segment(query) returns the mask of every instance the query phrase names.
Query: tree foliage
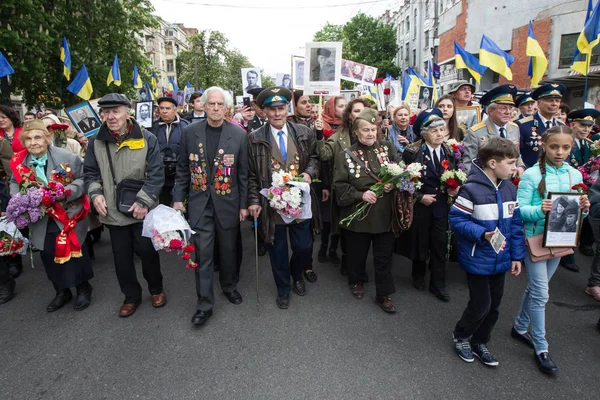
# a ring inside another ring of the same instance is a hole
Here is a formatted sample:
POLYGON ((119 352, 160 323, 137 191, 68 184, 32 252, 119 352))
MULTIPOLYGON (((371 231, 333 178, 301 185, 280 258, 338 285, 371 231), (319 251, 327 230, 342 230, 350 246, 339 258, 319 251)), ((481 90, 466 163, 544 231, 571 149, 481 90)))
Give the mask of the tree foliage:
POLYGON ((385 24, 377 19, 360 12, 344 25, 333 25, 328 23, 314 35, 314 41, 341 41, 343 45, 342 56, 346 59, 378 68, 378 77, 384 77, 386 73, 395 77, 399 76, 401 71, 393 62, 398 50, 396 42, 396 33, 393 26, 385 24))
POLYGON ((35 106, 45 102, 45 107, 57 107, 78 103, 81 99, 65 90, 69 83, 62 75, 63 66, 59 56, 63 36, 67 36, 72 60, 71 79, 75 77, 82 65, 86 65, 94 91, 92 97, 99 97, 107 93, 117 91, 132 96, 133 64, 137 64, 138 70, 143 80, 148 82, 152 66, 144 51, 143 44, 138 39, 143 29, 157 24, 151 13, 153 9, 150 0, 3 0, 0 4, 0 50, 5 54, 16 72, 10 77, 12 92, 22 95, 27 106, 35 106), (115 54, 119 56, 122 85, 118 87, 113 85, 107 87, 106 82, 115 54))

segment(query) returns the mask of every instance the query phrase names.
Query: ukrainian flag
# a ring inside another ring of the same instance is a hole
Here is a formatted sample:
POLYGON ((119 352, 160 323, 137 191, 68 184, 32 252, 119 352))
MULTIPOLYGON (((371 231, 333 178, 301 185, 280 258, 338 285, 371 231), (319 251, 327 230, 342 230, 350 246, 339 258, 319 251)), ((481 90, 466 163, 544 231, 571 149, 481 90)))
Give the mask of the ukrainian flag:
POLYGON ((1 51, 0 53, 0 78, 14 73, 14 70, 2 53, 1 51))
MULTIPOLYGON (((573 70, 585 76, 587 75, 589 69, 591 54, 581 54, 579 50, 580 49, 576 49, 573 58, 572 65, 569 67, 573 70)), ((588 22, 590 17, 593 12, 593 7, 592 0, 589 0, 588 3, 587 11, 584 26, 588 22)))
POLYGON ((115 56, 112 67, 107 78, 107 85, 108 87, 112 81, 116 86, 120 86, 121 84, 120 71, 118 59, 118 55, 115 55, 115 56))
POLYGON ((173 91, 178 91, 179 89, 172 76, 171 78, 170 76, 169 81, 168 88, 166 89, 173 91))
POLYGON ((598 44, 600 37, 600 0, 594 8, 592 13, 579 36, 577 42, 577 47, 580 52, 584 54, 591 54, 593 48, 598 44))
POLYGON ((481 41, 479 55, 480 64, 488 67, 499 74, 503 76, 508 80, 512 80, 512 72, 509 67, 514 62, 515 58, 509 54, 500 49, 500 47, 484 34, 481 41))
POLYGON ((134 64, 133 79, 133 87, 137 89, 144 87, 141 79, 138 73, 138 70, 136 64, 134 64))
POLYGON ((61 51, 60 58, 64 65, 63 66, 63 73, 67 80, 67 81, 70 80, 71 62, 71 57, 69 47, 67 42, 66 37, 63 37, 63 41, 61 47, 61 51))
POLYGON ((457 69, 467 69, 473 78, 480 84, 481 77, 487 69, 487 67, 482 66, 477 58, 470 53, 466 52, 457 42, 454 42, 455 60, 455 65, 457 69))
POLYGON ((150 86, 146 81, 145 86, 145 87, 148 97, 155 101, 156 98, 155 93, 151 90, 150 86))
POLYGON ((433 89, 433 94, 432 98, 434 103, 437 102, 437 101, 439 97, 437 88, 436 81, 433 74, 433 61, 429 59, 428 66, 428 70, 427 85, 432 87, 433 89))
POLYGON ((403 73, 402 86, 402 101, 406 101, 407 97, 412 94, 419 95, 419 86, 426 86, 426 85, 421 76, 415 71, 410 67, 408 67, 408 70, 403 73))
POLYGON ((152 72, 151 77, 151 87, 154 89, 158 88, 157 87, 157 82, 158 80, 156 76, 155 72, 152 72))
POLYGON ((85 65, 82 65, 82 67, 78 74, 67 88, 68 91, 84 99, 85 100, 89 100, 93 91, 92 85, 85 65))
POLYGON ((526 55, 530 57, 529 69, 528 74, 531 78, 531 86, 533 87, 537 86, 539 82, 542 78, 546 71, 548 66, 548 61, 540 45, 536 39, 533 30, 532 23, 530 20, 526 51, 526 55))

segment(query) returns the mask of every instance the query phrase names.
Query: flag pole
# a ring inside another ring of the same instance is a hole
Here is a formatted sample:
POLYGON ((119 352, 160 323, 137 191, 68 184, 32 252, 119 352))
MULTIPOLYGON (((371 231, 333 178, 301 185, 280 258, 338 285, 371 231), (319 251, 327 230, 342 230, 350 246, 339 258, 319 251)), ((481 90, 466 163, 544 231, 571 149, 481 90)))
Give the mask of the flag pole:
POLYGON ((591 58, 591 54, 587 54, 586 57, 586 71, 584 87, 583 102, 583 108, 585 108, 585 104, 587 101, 588 80, 589 73, 589 69, 591 58))

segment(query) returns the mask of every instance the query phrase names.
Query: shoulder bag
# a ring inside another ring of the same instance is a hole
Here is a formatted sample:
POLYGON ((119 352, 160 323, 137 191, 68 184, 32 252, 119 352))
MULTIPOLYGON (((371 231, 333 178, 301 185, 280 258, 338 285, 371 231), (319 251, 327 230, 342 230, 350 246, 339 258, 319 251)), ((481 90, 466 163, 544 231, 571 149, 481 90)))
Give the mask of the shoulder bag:
POLYGON ((144 185, 144 181, 129 179, 125 179, 117 183, 116 181, 113 163, 108 141, 105 143, 106 150, 112 177, 116 192, 116 196, 117 210, 121 213, 129 217, 133 217, 133 212, 129 211, 130 209, 137 200, 137 193, 141 190, 144 185))

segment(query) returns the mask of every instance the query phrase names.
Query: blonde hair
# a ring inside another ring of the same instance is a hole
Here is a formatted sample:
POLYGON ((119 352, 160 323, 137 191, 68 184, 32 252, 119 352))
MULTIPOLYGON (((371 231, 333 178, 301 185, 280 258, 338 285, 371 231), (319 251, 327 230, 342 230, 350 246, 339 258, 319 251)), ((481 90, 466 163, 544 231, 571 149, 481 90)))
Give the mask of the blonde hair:
POLYGON ((400 105, 393 110, 392 115, 392 119, 395 120, 396 114, 399 111, 403 109, 407 110, 410 118, 412 113, 410 107, 404 102, 402 102, 401 105, 400 105))
POLYGON ((43 133, 43 134, 46 139, 48 145, 52 144, 53 138, 53 134, 52 134, 46 129, 33 129, 29 130, 22 130, 19 136, 20 143, 21 142, 24 146, 25 140, 30 133, 38 131, 43 133))

